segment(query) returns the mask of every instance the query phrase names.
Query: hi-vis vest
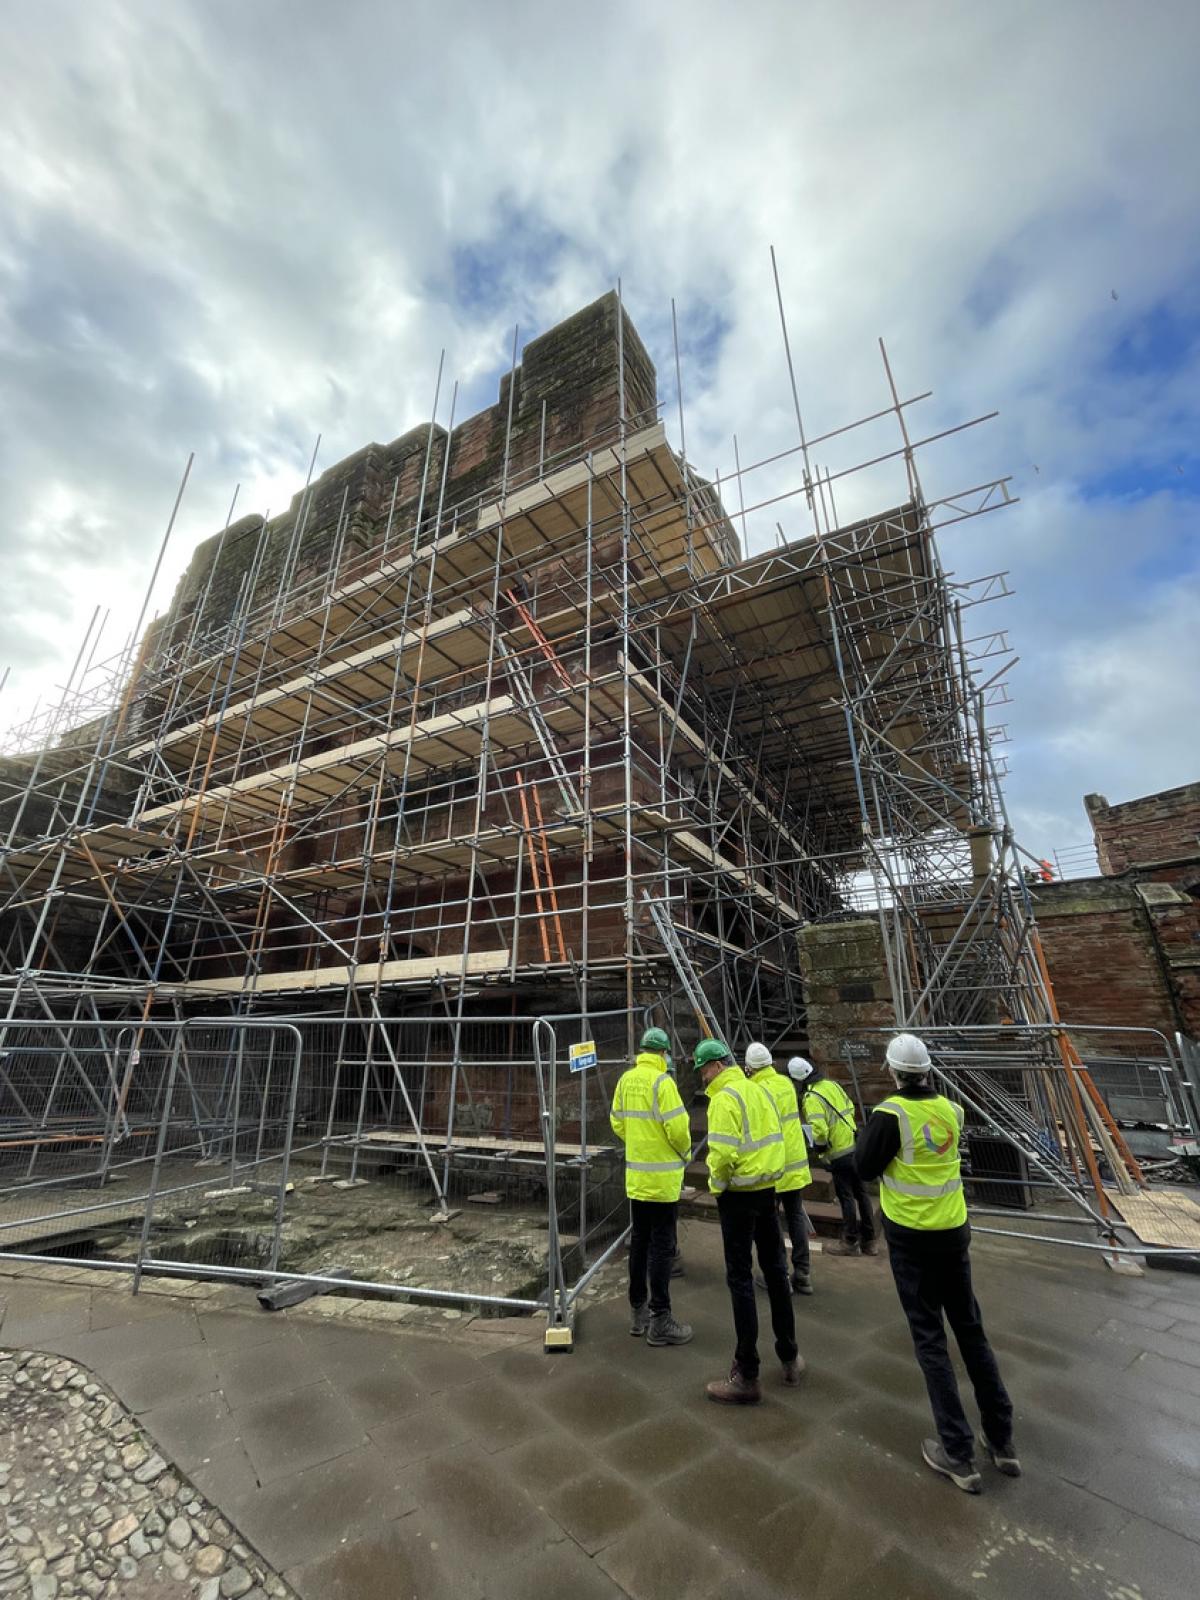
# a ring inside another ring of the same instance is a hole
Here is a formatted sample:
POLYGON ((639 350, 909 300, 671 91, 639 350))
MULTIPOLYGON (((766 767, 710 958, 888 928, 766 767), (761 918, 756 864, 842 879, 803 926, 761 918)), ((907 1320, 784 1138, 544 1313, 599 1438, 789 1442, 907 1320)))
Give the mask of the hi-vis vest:
POLYGON ((828 1145, 828 1155, 831 1159, 845 1154, 854 1147, 856 1136, 856 1123, 853 1103, 840 1084, 823 1077, 803 1092, 804 1119, 813 1130, 814 1145, 828 1145))
POLYGON ((738 1066, 727 1067, 708 1086, 708 1163, 711 1191, 717 1195, 729 1190, 759 1190, 776 1187, 782 1176, 785 1158, 783 1131, 778 1111, 771 1094, 746 1076, 738 1066))
POLYGON ((963 1108, 942 1095, 912 1099, 898 1096, 876 1105, 875 1110, 898 1118, 901 1149, 881 1175, 881 1206, 886 1217, 900 1225, 920 1230, 942 1230, 958 1227, 967 1220, 958 1146, 963 1124, 963 1108))
POLYGON ((679 1200, 687 1161, 691 1152, 689 1120, 677 1088, 667 1071, 663 1056, 645 1051, 636 1057, 635 1066, 624 1073, 616 1086, 610 1114, 611 1127, 626 1149, 626 1193, 629 1198, 670 1203, 679 1200))
POLYGON ((782 1176, 775 1186, 780 1193, 803 1189, 812 1183, 805 1136, 803 1132, 795 1087, 791 1079, 778 1072, 772 1067, 767 1067, 754 1074, 750 1081, 766 1090, 773 1098, 781 1120, 784 1143, 784 1162, 782 1176))

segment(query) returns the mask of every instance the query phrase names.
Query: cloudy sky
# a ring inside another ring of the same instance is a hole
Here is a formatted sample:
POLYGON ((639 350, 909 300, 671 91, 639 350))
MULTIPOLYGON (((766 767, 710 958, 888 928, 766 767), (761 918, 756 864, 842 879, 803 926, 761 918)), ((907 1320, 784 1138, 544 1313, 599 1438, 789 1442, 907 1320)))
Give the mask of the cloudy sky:
MULTIPOLYGON (((963 577, 1008 568, 1016 597, 971 616, 1008 632, 1020 662, 1011 676, 1009 795, 1023 841, 1040 853, 1087 837, 1080 796, 1095 789, 1116 800, 1200 778, 1200 94, 1200 8, 1192 0, 791 3, 342 0, 0 0, 0 675, 11 664, 0 725, 60 684, 95 604, 112 610, 104 647, 116 651, 132 625, 188 452, 197 459, 152 608, 164 605, 193 542, 222 525, 235 484, 240 512, 280 509, 300 485, 318 432, 321 466, 428 417, 440 349, 464 390, 459 415, 491 402, 516 323, 528 338, 621 280, 626 301, 656 359, 675 432, 669 300, 678 302, 688 449, 703 471, 731 470, 735 431, 744 463, 795 442, 768 253, 776 246, 806 427, 822 433, 886 402, 876 338, 885 336, 902 394, 934 391, 911 415, 920 434, 996 409, 999 419, 927 450, 921 472, 930 497, 1011 473, 1020 505, 945 536, 945 562, 963 577)), ((899 499, 900 479, 877 476, 845 491, 844 509, 899 499)), ((830 452, 835 469, 895 442, 867 429, 830 452)), ((794 505, 784 529, 805 531, 794 505)))

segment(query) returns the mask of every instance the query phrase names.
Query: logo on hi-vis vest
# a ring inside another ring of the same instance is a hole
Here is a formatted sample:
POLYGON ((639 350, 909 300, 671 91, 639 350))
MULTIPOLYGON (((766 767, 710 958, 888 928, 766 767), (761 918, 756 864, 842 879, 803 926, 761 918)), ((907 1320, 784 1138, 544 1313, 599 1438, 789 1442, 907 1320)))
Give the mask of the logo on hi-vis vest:
POLYGON ((956 1140, 956 1131, 939 1121, 930 1121, 923 1125, 922 1132, 927 1148, 933 1153, 940 1156, 949 1152, 956 1140), (939 1135, 945 1135, 939 1143, 939 1135))

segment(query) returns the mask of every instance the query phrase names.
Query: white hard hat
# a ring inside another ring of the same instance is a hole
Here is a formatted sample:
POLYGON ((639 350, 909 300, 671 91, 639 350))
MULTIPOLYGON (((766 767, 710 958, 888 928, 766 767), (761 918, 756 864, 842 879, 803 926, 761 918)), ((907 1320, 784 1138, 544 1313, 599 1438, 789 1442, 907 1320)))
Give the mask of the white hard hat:
POLYGON ((804 1057, 798 1055, 790 1058, 787 1064, 787 1071, 792 1078, 798 1081, 802 1081, 812 1074, 814 1070, 812 1063, 804 1057))
POLYGON ((759 1042, 753 1042, 746 1048, 745 1059, 745 1065, 747 1069, 755 1070, 767 1067, 773 1064, 773 1058, 769 1049, 763 1044, 759 1042))
POLYGON ((893 1072, 913 1076, 922 1076, 930 1070, 932 1064, 928 1049, 920 1038, 910 1033, 900 1033, 889 1042, 886 1052, 886 1063, 893 1072))

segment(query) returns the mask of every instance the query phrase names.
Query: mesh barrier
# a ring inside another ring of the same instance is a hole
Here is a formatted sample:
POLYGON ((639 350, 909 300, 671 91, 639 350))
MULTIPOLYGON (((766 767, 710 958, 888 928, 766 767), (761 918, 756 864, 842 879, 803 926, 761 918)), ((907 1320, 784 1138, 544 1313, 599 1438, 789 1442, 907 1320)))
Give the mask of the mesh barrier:
POLYGON ((622 1155, 607 1121, 612 1090, 627 1061, 627 1015, 621 1012, 582 1017, 199 1019, 166 1025, 18 1022, 9 1026, 0 1063, 0 1251, 116 1261, 141 1272, 314 1277, 373 1294, 525 1312, 553 1301, 565 1314, 569 1287, 622 1235, 627 1221, 622 1155))
POLYGON ((156 1159, 156 1140, 173 1046, 171 1030, 118 1023, 9 1021, 0 1028, 0 1250, 7 1252, 46 1248, 88 1256, 119 1249, 139 1233, 156 1159))
MULTIPOLYGON (((964 1106, 964 1188, 972 1217, 1012 1215, 1013 1225, 1030 1237, 1047 1237, 1041 1224, 1055 1225, 1054 1242, 1103 1247, 1083 1239, 1057 1237, 1069 1224, 1089 1230, 1109 1248, 1116 1240, 1122 1198, 1144 1191, 1148 1180, 1193 1180, 1200 1119, 1194 1090, 1176 1048, 1157 1030, 1061 1024, 1023 1025, 921 1028, 939 1088, 964 1106)), ((876 1087, 888 1081, 883 1055, 893 1030, 859 1030, 844 1053, 866 1112, 887 1094, 876 1087)))

